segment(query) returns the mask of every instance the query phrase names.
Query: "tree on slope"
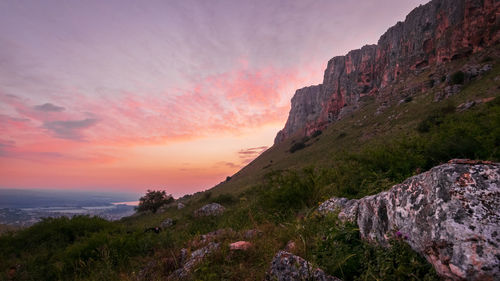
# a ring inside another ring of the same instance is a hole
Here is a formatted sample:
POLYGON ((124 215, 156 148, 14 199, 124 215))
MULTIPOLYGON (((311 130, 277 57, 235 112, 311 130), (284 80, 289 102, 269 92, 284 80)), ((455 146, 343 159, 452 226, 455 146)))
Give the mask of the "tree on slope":
POLYGON ((166 191, 157 190, 150 190, 148 189, 146 195, 140 198, 138 207, 135 209, 140 212, 149 211, 150 211, 154 213, 162 206, 166 204, 170 203, 174 201, 174 199, 171 195, 166 193, 166 191))

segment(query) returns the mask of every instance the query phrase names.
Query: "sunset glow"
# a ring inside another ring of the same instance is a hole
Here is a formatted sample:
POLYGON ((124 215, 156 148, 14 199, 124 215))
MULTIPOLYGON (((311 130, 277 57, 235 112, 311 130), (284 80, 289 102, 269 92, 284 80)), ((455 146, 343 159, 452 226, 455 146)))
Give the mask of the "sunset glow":
POLYGON ((326 62, 335 55, 341 55, 354 48, 374 43, 385 30, 419 4, 426 2, 417 0, 349 1, 197 1, 185 0, 181 1, 85 1, 77 2, 55 1, 0 1, 0 149, 0 188, 41 188, 143 191, 149 188, 165 188, 176 197, 209 188, 236 172, 272 145, 275 136, 285 123, 295 89, 321 82, 326 62))

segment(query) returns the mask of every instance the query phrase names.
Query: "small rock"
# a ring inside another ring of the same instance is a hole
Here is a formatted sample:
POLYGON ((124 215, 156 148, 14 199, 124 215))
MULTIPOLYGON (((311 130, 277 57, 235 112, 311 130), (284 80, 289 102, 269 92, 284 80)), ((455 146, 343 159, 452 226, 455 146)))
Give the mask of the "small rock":
POLYGON ((190 257, 183 266, 172 273, 168 278, 168 280, 178 280, 183 279, 187 277, 191 274, 192 269, 204 259, 218 249, 221 243, 210 242, 208 245, 193 252, 192 252, 190 257))
POLYGON ((186 262, 188 257, 188 250, 186 248, 182 248, 180 251, 180 263, 182 264, 186 262))
POLYGON ((461 91, 463 87, 463 85, 457 84, 453 85, 452 85, 445 87, 443 91, 441 92, 438 91, 435 95, 434 101, 437 102, 448 98, 454 95, 455 95, 461 91))
POLYGON ((220 239, 222 237, 229 237, 235 235, 236 233, 233 229, 229 228, 224 228, 226 229, 220 229, 201 235, 199 239, 192 240, 190 243, 191 247, 198 247, 212 241, 220 239))
POLYGON ((244 251, 249 249, 252 245, 250 242, 246 241, 239 241, 237 242, 232 243, 228 246, 230 246, 230 250, 234 251, 238 250, 242 250, 244 251))
POLYGON ((244 235, 245 239, 251 239, 257 236, 258 236, 262 235, 262 231, 256 229, 253 229, 245 231, 244 235))
POLYGON ((288 241, 288 242, 285 248, 285 251, 290 252, 294 252, 296 248, 296 243, 292 240, 288 241))
POLYGON ((185 206, 186 205, 180 202, 177 204, 177 209, 179 210, 184 208, 185 206))
POLYGON ((474 101, 470 101, 463 103, 458 106, 457 107, 457 111, 461 112, 469 109, 476 105, 476 102, 474 101))
POLYGON ((324 202, 318 207, 318 211, 322 214, 325 214, 333 212, 339 211, 338 217, 343 221, 355 221, 357 215, 358 207, 358 200, 350 200, 346 198, 338 198, 334 197, 324 202))
POLYGON ((171 227, 174 223, 173 219, 169 218, 167 218, 161 222, 160 227, 162 228, 166 228, 171 227))
POLYGON ((279 251, 274 258, 271 264, 271 268, 266 275, 266 280, 271 281, 271 280, 282 281, 306 280, 329 281, 340 281, 342 280, 332 276, 327 275, 325 272, 318 268, 314 269, 310 263, 300 257, 285 251, 279 251))
POLYGON ((225 208, 221 205, 217 203, 212 203, 210 204, 204 205, 204 206, 194 212, 194 214, 196 217, 207 216, 218 216, 222 214, 225 210, 225 208))

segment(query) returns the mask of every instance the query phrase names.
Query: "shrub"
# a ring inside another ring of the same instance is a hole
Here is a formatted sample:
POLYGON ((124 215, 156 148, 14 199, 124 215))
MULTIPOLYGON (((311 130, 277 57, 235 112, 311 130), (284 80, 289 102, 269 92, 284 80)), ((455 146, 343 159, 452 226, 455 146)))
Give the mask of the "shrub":
POLYGON ((291 147, 289 151, 291 152, 289 153, 293 153, 297 151, 305 148, 306 146, 304 142, 296 142, 298 143, 294 143, 291 147))
POLYGON ((162 191, 148 190, 145 196, 141 197, 140 200, 138 207, 136 208, 138 212, 150 211, 154 213, 162 206, 169 203, 173 202, 174 200, 172 196, 168 194, 166 194, 166 191, 162 191))
POLYGON ((220 194, 220 195, 213 199, 212 202, 218 203, 224 205, 229 205, 234 203, 238 201, 236 199, 233 195, 229 194, 220 194))
POLYGON ((465 79, 465 75, 463 71, 458 71, 454 73, 453 73, 450 78, 450 81, 452 85, 459 84, 463 84, 465 79))
POLYGON ((322 133, 322 131, 321 130, 317 130, 315 131, 311 134, 311 138, 315 138, 321 135, 322 133))
POLYGON ((351 280, 440 280, 431 265, 422 257, 416 253, 401 239, 390 240, 390 247, 384 248, 367 243, 361 239, 359 229, 354 223, 340 223, 333 214, 321 220, 313 221, 307 225, 305 232, 308 232, 310 243, 310 250, 313 260, 329 274, 336 276, 346 281, 351 280))
POLYGON ((417 131, 421 133, 425 133, 430 131, 429 130, 433 127, 440 125, 444 120, 446 116, 447 115, 452 113, 455 112, 455 107, 452 103, 447 104, 447 105, 432 113, 423 120, 417 125, 417 131))

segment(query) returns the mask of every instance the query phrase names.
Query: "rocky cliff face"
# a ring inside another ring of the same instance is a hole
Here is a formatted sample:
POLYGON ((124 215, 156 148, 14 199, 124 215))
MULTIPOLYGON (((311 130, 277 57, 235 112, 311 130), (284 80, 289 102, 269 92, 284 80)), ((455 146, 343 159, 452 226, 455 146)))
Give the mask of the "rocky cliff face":
POLYGON ((363 239, 386 246, 389 239, 403 239, 416 251, 423 255, 435 268, 438 273, 447 279, 456 280, 500 280, 500 164, 455 160, 413 177, 385 192, 355 200, 350 200, 343 198, 332 198, 321 205, 318 210, 323 213, 339 211, 339 218, 357 222, 363 239))
POLYGON ((323 129, 330 123, 343 117, 347 113, 358 108, 360 98, 367 95, 377 96, 385 88, 410 72, 433 65, 443 64, 456 59, 468 56, 500 42, 500 0, 434 0, 413 10, 406 18, 405 22, 399 22, 380 37, 377 45, 368 45, 342 56, 335 57, 328 62, 322 84, 298 90, 292 100, 292 107, 284 129, 279 132, 275 140, 276 144, 294 135, 309 135, 314 131, 323 129))

